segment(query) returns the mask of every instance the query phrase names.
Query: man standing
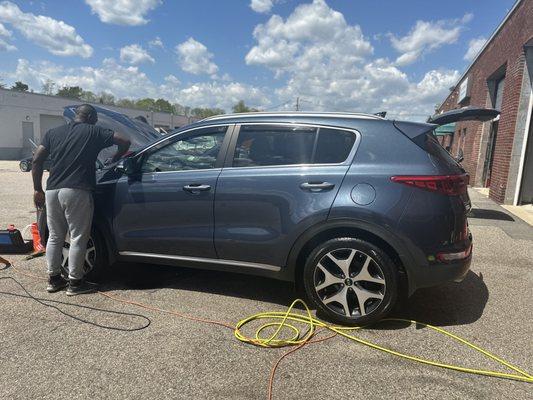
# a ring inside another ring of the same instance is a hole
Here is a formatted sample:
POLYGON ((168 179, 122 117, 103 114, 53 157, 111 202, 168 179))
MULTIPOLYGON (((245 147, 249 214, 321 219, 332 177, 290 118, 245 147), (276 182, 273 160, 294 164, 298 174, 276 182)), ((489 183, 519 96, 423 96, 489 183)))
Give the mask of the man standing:
POLYGON ((98 119, 97 112, 91 105, 84 104, 77 107, 74 122, 47 131, 40 146, 36 150, 33 158, 32 173, 34 188, 34 201, 37 208, 41 210, 46 202, 47 222, 49 234, 46 250, 46 257, 49 277, 47 291, 51 293, 56 292, 68 286, 66 295, 74 295, 92 292, 96 289, 95 285, 84 280, 84 264, 87 244, 90 234, 94 209, 93 194, 96 183, 96 159, 101 150, 114 144, 119 147, 112 160, 117 162, 129 149, 130 141, 123 135, 95 125, 98 119), (70 232, 69 265, 68 281, 61 276, 61 258, 63 245, 67 232, 70 232), (42 186, 43 163, 49 154, 52 162, 45 195, 42 186))

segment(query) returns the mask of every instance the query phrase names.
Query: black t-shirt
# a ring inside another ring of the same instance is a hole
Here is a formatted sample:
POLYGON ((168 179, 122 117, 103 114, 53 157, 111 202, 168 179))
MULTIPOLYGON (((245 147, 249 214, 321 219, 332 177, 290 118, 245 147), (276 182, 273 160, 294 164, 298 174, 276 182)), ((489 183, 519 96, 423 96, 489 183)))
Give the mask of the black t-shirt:
POLYGON ((52 163, 46 189, 49 190, 67 188, 94 190, 96 183, 96 160, 100 150, 113 145, 113 131, 102 127, 83 123, 71 123, 47 131, 41 143, 49 152, 52 163))

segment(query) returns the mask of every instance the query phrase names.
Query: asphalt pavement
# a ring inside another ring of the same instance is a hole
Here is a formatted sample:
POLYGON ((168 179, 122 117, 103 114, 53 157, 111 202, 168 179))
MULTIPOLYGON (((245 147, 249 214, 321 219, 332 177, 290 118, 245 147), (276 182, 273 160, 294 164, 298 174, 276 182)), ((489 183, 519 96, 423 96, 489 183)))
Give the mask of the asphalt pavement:
MULTIPOLYGON (((266 399, 269 373, 273 364, 287 349, 262 349, 238 342, 230 329, 199 323, 112 301, 98 294, 68 298, 64 293, 46 294, 42 280, 19 275, 12 268, 0 272, 0 277, 16 277, 33 296, 112 310, 143 314, 151 320, 151 325, 142 331, 125 332, 103 329, 76 321, 20 295, 25 293, 11 280, 0 281, 0 297, 0 399, 186 399, 266 399)), ((531 305, 533 301, 533 229, 478 193, 472 192, 474 208, 470 222, 475 242, 471 271, 462 283, 451 283, 417 292, 392 315, 435 324, 473 342, 531 373, 533 364, 531 305)), ((531 384, 465 374, 422 365, 390 356, 337 337, 323 343, 310 345, 286 357, 280 364, 274 386, 273 399, 438 399, 530 399, 533 393, 531 384)), ((104 292, 127 299, 206 318, 235 323, 242 318, 261 311, 283 311, 297 294, 291 284, 244 275, 151 265, 121 264, 116 266, 101 288, 104 292)), ((396 350, 467 367, 506 370, 476 353, 425 328, 400 324, 389 324, 361 332, 360 336, 396 350)), ((33 221, 31 175, 18 171, 15 162, 0 162, 0 228, 12 222, 21 228, 33 221)), ((133 316, 119 316, 59 305, 62 310, 87 320, 120 328, 135 328, 145 323, 144 319, 133 316)), ((8 256, 18 270, 45 277, 45 263, 43 257, 24 262, 23 256, 8 256)))

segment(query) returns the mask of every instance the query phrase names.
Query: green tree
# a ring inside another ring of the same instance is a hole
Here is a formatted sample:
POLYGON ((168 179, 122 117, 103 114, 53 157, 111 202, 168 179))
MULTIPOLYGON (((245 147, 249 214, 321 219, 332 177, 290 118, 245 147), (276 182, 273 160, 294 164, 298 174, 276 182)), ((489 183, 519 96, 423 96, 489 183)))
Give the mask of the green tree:
POLYGON ((143 98, 145 99, 140 99, 136 101, 136 107, 143 110, 151 111, 155 110, 155 100, 151 98, 143 98))
POLYGON ((176 114, 181 115, 187 116, 187 117, 191 115, 191 107, 187 106, 184 106, 178 103, 176 103, 173 105, 176 114))
POLYGON ((81 87, 77 86, 63 86, 57 91, 56 95, 62 97, 70 98, 75 99, 80 99, 84 90, 81 87))
POLYGON ((41 92, 44 94, 48 95, 52 95, 54 94, 56 85, 54 81, 50 79, 47 79, 42 85, 41 92))
POLYGON ((82 91, 80 98, 80 100, 91 103, 95 103, 98 102, 98 97, 91 91, 82 91))
POLYGON ((225 110, 218 108, 204 108, 196 107, 198 108, 193 108, 191 111, 191 115, 195 117, 201 118, 205 118, 216 115, 225 114, 225 110))
POLYGON ((109 105, 114 105, 115 103, 115 96, 110 93, 105 92, 101 92, 98 96, 98 101, 100 104, 109 105))
POLYGON ((2 78, 0 76, 0 88, 5 88, 5 83, 4 83, 2 78))
POLYGON ((128 108, 137 108, 136 103, 134 100, 128 99, 120 99, 116 101, 116 105, 121 107, 128 108))
POLYGON ((156 111, 171 113, 175 113, 175 110, 171 103, 164 99, 160 98, 155 101, 154 106, 156 111))
POLYGON ((24 92, 28 91, 29 87, 28 85, 20 81, 16 81, 14 85, 11 88, 11 90, 19 91, 20 92, 24 92))
POLYGON ((240 113, 253 112, 257 112, 258 110, 254 108, 249 108, 251 107, 246 106, 243 100, 241 100, 236 104, 234 105, 232 109, 234 113, 240 113))

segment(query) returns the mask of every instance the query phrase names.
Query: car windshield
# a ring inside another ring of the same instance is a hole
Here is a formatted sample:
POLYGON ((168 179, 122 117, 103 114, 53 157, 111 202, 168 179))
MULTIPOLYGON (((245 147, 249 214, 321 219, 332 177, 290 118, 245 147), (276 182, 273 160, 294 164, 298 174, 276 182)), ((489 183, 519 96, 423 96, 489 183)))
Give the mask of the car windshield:
MULTIPOLYGON (((98 121, 96 125, 121 133, 130 139, 131 143, 130 151, 136 151, 144 147, 155 140, 161 138, 161 134, 154 129, 149 125, 141 121, 134 119, 122 114, 99 107, 95 107, 98 113, 98 121)), ((112 146, 102 150, 98 156, 97 165, 100 167, 116 153, 116 146, 112 146)), ((73 121, 75 106, 65 107, 64 114, 68 121, 73 121)))

